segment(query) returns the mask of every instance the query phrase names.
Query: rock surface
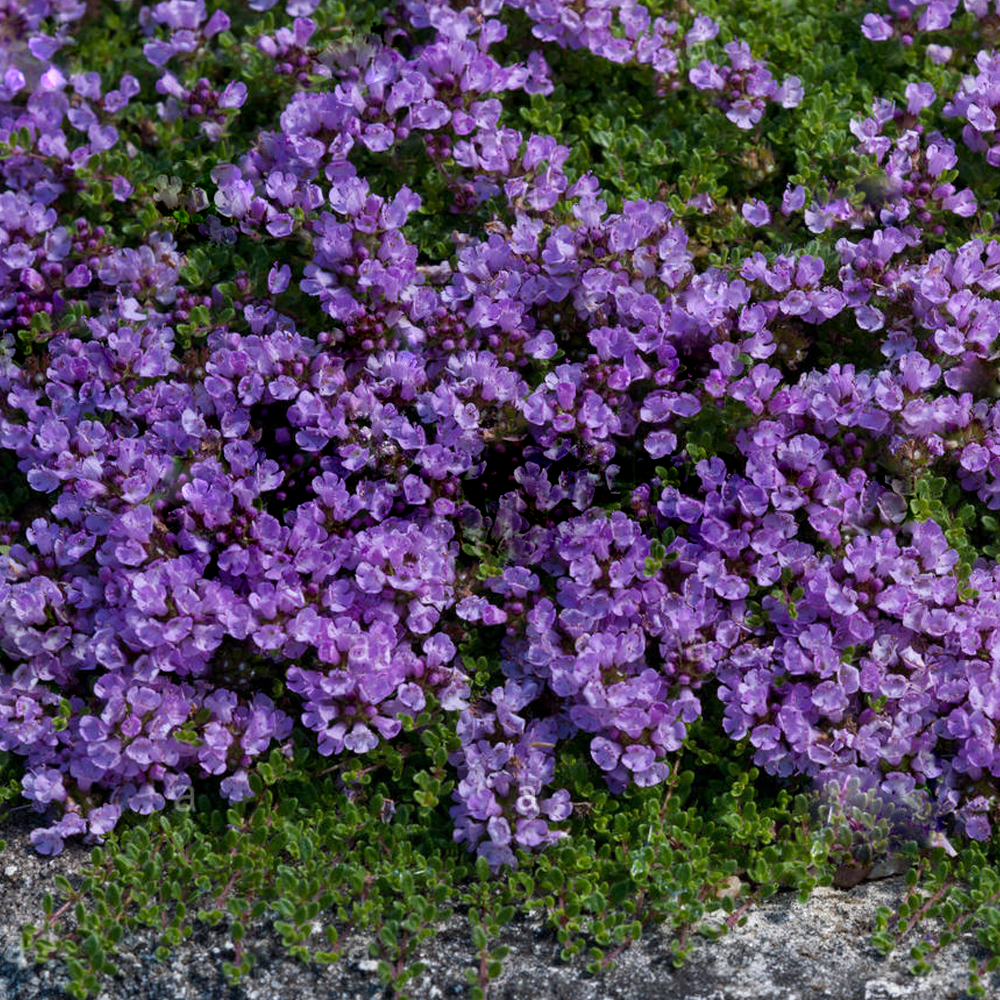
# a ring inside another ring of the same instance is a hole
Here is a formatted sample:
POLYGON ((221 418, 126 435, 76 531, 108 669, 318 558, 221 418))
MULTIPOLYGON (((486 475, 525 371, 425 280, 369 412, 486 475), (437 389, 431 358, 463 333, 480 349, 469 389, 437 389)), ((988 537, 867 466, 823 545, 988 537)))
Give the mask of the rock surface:
MULTIPOLYGON (((909 972, 909 950, 917 936, 884 958, 869 943, 877 906, 897 907, 904 896, 904 880, 899 876, 863 883, 849 890, 819 889, 803 904, 794 892, 780 893, 749 913, 746 922, 715 942, 697 938, 690 958, 680 970, 672 966, 669 935, 653 929, 621 956, 612 970, 598 978, 587 974, 582 956, 569 965, 560 961, 556 937, 535 918, 519 918, 506 929, 502 942, 512 949, 489 996, 495 1000, 961 1000, 968 997, 968 961, 986 956, 971 932, 941 951, 931 974, 915 979, 909 972)), ((328 970, 285 958, 277 936, 263 926, 246 942, 258 956, 258 966, 241 986, 229 987, 220 966, 232 954, 221 931, 206 930, 178 947, 165 963, 155 961, 153 938, 139 934, 127 940, 118 961, 123 975, 105 983, 99 1000, 363 1000, 386 997, 363 934, 343 939, 344 957, 328 970)), ((0 864, 0 1000, 56 1000, 66 979, 58 964, 29 965, 20 949, 20 926, 41 916, 41 898, 57 872, 71 878, 85 864, 89 850, 73 843, 58 858, 40 858, 27 843, 28 824, 21 819, 0 830, 9 847, 0 864)), ((410 986, 412 1000, 468 997, 463 970, 475 963, 465 918, 452 918, 425 947, 426 972, 410 986)), ((1000 997, 1000 974, 987 979, 988 996, 1000 997)))

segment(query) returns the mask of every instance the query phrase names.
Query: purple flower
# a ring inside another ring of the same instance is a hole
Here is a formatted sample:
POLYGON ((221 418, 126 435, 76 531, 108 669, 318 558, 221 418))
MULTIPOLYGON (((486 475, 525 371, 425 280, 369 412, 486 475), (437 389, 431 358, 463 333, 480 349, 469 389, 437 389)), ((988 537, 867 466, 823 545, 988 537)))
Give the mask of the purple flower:
POLYGON ((165 0, 153 6, 152 13, 153 17, 156 21, 173 29, 195 29, 204 21, 206 13, 204 0, 165 0))
POLYGON ((378 745, 378 736, 374 733, 362 722, 354 725, 350 732, 345 735, 343 741, 345 748, 357 754, 361 754, 373 749, 378 745))
POLYGON ((132 790, 130 794, 126 793, 126 801, 129 809, 142 815, 148 815, 162 809, 165 803, 163 796, 153 788, 152 784, 146 782, 137 790, 132 790))
POLYGON ((51 768, 34 770, 26 774, 22 782, 23 794, 32 800, 41 804, 48 804, 55 801, 65 801, 67 792, 63 786, 61 773, 51 768))
POLYGON ((16 67, 11 66, 6 69, 4 76, 4 83, 3 85, 5 93, 1 96, 8 100, 20 91, 26 86, 26 79, 21 70, 16 67))
POLYGON ((130 197, 134 190, 134 186, 123 175, 116 175, 112 181, 112 193, 115 200, 121 202, 125 201, 130 197))
POLYGON ((569 792, 565 789, 560 789, 550 797, 542 800, 540 804, 542 811, 551 822, 560 822, 568 818, 572 811, 572 805, 569 792))
POLYGON ((650 747, 639 745, 628 746, 621 757, 621 763, 632 772, 643 772, 649 770, 655 760, 655 753, 650 747))
POLYGON ((968 120, 973 127, 980 132, 992 132, 996 126, 996 117, 992 108, 975 103, 970 103, 967 108, 965 114, 968 120))
POLYGON ((740 99, 733 103, 726 112, 726 117, 741 129, 748 130, 758 123, 763 116, 763 107, 746 99, 740 99))
POLYGON ((228 218, 244 219, 249 213, 251 204, 254 198, 254 189, 251 182, 239 179, 222 184, 214 196, 214 203, 221 214, 228 218))
POLYGON ((64 279, 64 284, 69 288, 83 288, 88 286, 93 278, 92 273, 86 265, 80 264, 75 267, 64 279))
POLYGON ((794 108, 801 104, 804 94, 804 88, 800 79, 796 76, 789 76, 784 81, 774 95, 774 99, 778 101, 783 108, 794 108))
POLYGON ((956 6, 953 0, 950 4, 945 0, 931 0, 920 15, 917 21, 918 30, 924 31, 941 30, 947 28, 951 24, 952 14, 956 6))
POLYGON ((746 221, 752 226, 759 228, 769 224, 771 220, 770 210, 762 200, 756 199, 742 204, 741 213, 746 221))
POLYGON ((933 86, 925 82, 906 84, 905 95, 907 99, 907 113, 913 115, 918 115, 921 111, 934 103, 936 96, 933 86))
POLYGON ((227 85, 218 99, 218 107, 226 109, 238 109, 245 103, 247 96, 247 89, 246 85, 238 81, 232 81, 227 85))
POLYGON ((241 768, 222 780, 220 784, 220 791, 230 802, 251 798, 253 794, 249 784, 247 772, 241 768))
POLYGON ((537 847, 546 841, 549 833, 547 825, 543 819, 523 819, 517 821, 515 837, 517 843, 525 847, 537 847))
POLYGON ((201 31, 203 35, 206 39, 210 39, 221 32, 229 29, 231 25, 230 17, 222 10, 218 9, 211 15, 206 23, 202 26, 201 31))
POLYGON ((695 18, 692 26, 685 35, 685 45, 689 46, 696 43, 708 41, 718 36, 719 28, 718 24, 709 17, 699 13, 695 18))
POLYGON ((608 771, 612 770, 617 766, 622 752, 619 745, 603 737, 595 737, 590 743, 591 755, 597 765, 603 770, 608 771))
POLYGON ((63 839, 56 826, 45 828, 37 828, 31 831, 28 839, 39 853, 45 855, 57 855, 62 852, 64 844, 63 839))
POLYGON ((289 286, 291 275, 291 270, 288 264, 273 264, 269 273, 267 281, 269 293, 277 295, 285 291, 289 286))
POLYGON ((977 201, 972 191, 967 188, 959 192, 944 198, 941 203, 943 208, 961 217, 970 217, 976 213, 978 206, 977 201))
POLYGON ((870 13, 863 18, 861 30, 865 37, 873 41, 883 41, 892 37, 894 32, 892 24, 886 16, 870 13))
POLYGON ((87 822, 90 833, 99 837, 109 833, 116 825, 121 815, 121 807, 116 804, 109 804, 93 808, 87 815, 87 822))

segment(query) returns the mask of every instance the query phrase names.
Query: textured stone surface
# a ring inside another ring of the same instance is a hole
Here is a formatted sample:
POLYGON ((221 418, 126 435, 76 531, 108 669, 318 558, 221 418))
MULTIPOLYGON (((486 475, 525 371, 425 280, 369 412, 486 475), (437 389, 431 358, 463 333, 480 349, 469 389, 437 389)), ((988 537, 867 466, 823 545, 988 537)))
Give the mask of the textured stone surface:
MULTIPOLYGON (((903 878, 891 877, 845 890, 819 889, 803 904, 794 893, 781 893, 748 914, 747 923, 715 942, 697 938, 691 957, 681 970, 672 968, 668 934, 652 930, 622 956, 614 969, 599 978, 586 974, 582 958, 569 965, 561 962, 555 936, 536 920, 521 917, 505 930, 503 942, 513 949, 490 995, 495 1000, 960 1000, 967 995, 967 961, 986 955, 970 933, 943 950, 931 975, 915 978, 908 973, 910 941, 884 959, 868 942, 877 906, 897 907, 904 894, 903 878)), ((127 940, 119 964, 124 975, 106 983, 101 1000, 359 1000, 386 996, 362 935, 344 938, 345 957, 329 970, 284 959, 278 938, 263 926, 247 940, 260 959, 257 968, 240 988, 230 988, 221 974, 221 963, 232 954, 220 931, 207 931, 182 944, 165 963, 155 962, 151 937, 140 936, 127 940)), ((73 844, 59 858, 39 858, 27 844, 27 825, 19 821, 0 832, 8 841, 8 851, 0 863, 0 1000, 55 1000, 65 979, 57 965, 28 965, 18 945, 22 923, 39 919, 41 898, 56 871, 72 877, 86 860, 88 850, 73 844)), ((421 956, 429 968, 409 991, 415 1000, 468 996, 463 970, 475 962, 465 920, 456 918, 444 925, 421 956)), ((993 976, 987 984, 992 996, 1000 997, 1000 976, 993 976)))

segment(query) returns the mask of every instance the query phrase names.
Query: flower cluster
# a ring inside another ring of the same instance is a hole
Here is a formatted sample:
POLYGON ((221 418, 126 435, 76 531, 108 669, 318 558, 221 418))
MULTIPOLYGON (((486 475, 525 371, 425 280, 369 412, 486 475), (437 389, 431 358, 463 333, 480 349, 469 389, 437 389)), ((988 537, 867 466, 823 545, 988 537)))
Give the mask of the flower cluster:
POLYGON ((996 112, 1000 102, 998 87, 1000 83, 1000 56, 996 52, 983 50, 976 57, 977 74, 964 77, 960 88, 943 109, 946 117, 963 119, 965 123, 962 129, 962 137, 965 143, 976 152, 984 153, 986 161, 992 166, 1000 166, 1000 137, 996 136, 997 124, 996 112))
POLYGON ((852 131, 859 140, 857 152, 873 156, 885 173, 880 179, 881 190, 872 194, 872 201, 879 203, 878 220, 883 226, 898 225, 911 218, 931 232, 942 233, 945 228, 940 214, 947 212, 967 219, 977 211, 977 199, 969 187, 959 190, 943 176, 947 172, 951 178, 958 162, 954 142, 937 131, 927 134, 917 120, 923 110, 933 105, 936 99, 934 88, 925 82, 907 85, 905 110, 883 100, 876 100, 872 116, 852 123, 852 131), (884 133, 888 130, 897 133, 894 139, 884 133))
MULTIPOLYGON (((905 45, 914 45, 915 36, 928 32, 942 32, 952 26, 953 19, 967 12, 979 21, 992 22, 996 15, 989 0, 961 0, 961 6, 958 0, 888 0, 889 14, 868 13, 864 16, 861 27, 864 36, 873 41, 880 42, 895 38, 905 45)), ((933 43, 927 46, 928 56, 938 64, 948 62, 953 56, 953 47, 933 43)))
POLYGON ((778 102, 784 108, 798 107, 803 95, 801 80, 791 75, 779 86, 764 63, 754 58, 746 42, 734 41, 724 46, 729 65, 717 65, 706 59, 688 73, 690 81, 698 90, 716 91, 721 94, 716 103, 726 113, 726 117, 741 129, 750 129, 761 120, 768 101, 778 102))
MULTIPOLYGON (((380 36, 334 50, 314 3, 296 0, 245 34, 285 90, 273 121, 240 130, 254 97, 243 80, 213 80, 199 71, 246 21, 194 0, 167 0, 136 17, 147 66, 113 80, 60 68, 61 31, 84 9, 54 7, 24 20, 25 46, 6 54, 0 110, 0 334, 0 400, 0 441, 38 500, 0 533, 0 746, 25 758, 24 795, 53 821, 33 838, 49 854, 73 833, 100 839, 126 810, 146 815, 211 775, 231 801, 249 796, 248 767, 300 724, 325 756, 371 753, 430 708, 456 717, 454 836, 498 866, 564 837, 570 794, 554 786, 561 747, 578 740, 613 791, 660 783, 708 697, 722 702, 726 733, 753 746, 758 764, 779 776, 864 768, 902 798, 922 788, 973 837, 987 836, 999 764, 1000 570, 927 500, 952 479, 974 518, 1000 508, 1000 418, 994 377, 1000 242, 926 243, 979 212, 976 195, 955 185, 955 141, 917 121, 938 99, 926 80, 907 86, 905 111, 883 101, 851 127, 883 194, 863 204, 789 185, 779 206, 755 195, 735 209, 761 235, 802 211, 810 235, 848 224, 858 239, 828 239, 828 258, 788 246, 709 265, 667 201, 612 198, 554 136, 514 129, 504 101, 545 97, 555 88, 546 42, 667 78, 692 101, 716 92, 718 112, 740 131, 798 107, 804 91, 796 76, 779 84, 743 41, 724 44, 728 66, 688 55, 720 31, 701 14, 684 33, 638 4, 514 3, 540 47, 506 63, 504 4, 407 0, 387 12, 380 36), (134 103, 163 127, 231 151, 187 180, 125 166, 145 154, 121 150, 134 103), (364 166, 417 155, 437 167, 457 225, 448 256, 429 260, 416 235, 427 193, 409 176, 377 187, 364 166), (162 222, 134 246, 81 210, 94 177, 108 185, 112 218, 147 209, 162 222), (468 669, 466 653, 485 650, 493 673, 487 692, 468 669)), ((947 104, 984 143, 987 77, 966 80, 947 104)))

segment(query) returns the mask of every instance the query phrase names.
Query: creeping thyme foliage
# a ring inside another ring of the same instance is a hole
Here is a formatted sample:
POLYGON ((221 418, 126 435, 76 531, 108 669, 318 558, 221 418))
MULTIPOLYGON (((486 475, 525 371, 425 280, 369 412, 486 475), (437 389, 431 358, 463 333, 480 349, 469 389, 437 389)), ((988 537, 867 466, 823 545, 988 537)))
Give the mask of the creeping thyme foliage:
POLYGON ((273 928, 292 957, 325 964, 337 961, 353 934, 368 933, 381 980, 401 997, 406 983, 421 973, 421 946, 449 916, 462 920, 479 960, 466 970, 471 995, 484 997, 504 966, 503 928, 518 914, 537 913, 558 940, 565 960, 581 955, 594 975, 603 971, 651 925, 675 930, 674 952, 677 965, 688 955, 694 934, 724 934, 755 903, 785 886, 807 891, 832 879, 824 844, 809 827, 806 796, 756 789, 758 773, 741 757, 718 756, 727 739, 696 735, 663 784, 614 796, 595 786, 584 755, 564 762, 562 776, 580 804, 569 839, 536 857, 519 850, 519 869, 496 876, 482 857, 474 864, 465 851, 451 844, 439 811, 421 804, 437 741, 425 738, 403 771, 391 757, 362 769, 326 766, 305 743, 288 755, 275 748, 248 778, 255 796, 226 807, 201 794, 194 808, 170 807, 153 823, 120 824, 93 853, 76 881, 58 876, 38 922, 23 929, 24 946, 42 960, 59 955, 67 963, 72 994, 85 997, 115 971, 114 948, 127 935, 147 935, 147 945, 162 960, 199 925, 218 928, 232 949, 223 971, 234 982, 253 970, 254 952, 244 946, 265 925, 273 928))
POLYGON ((443 909, 467 910, 478 959, 470 988, 484 995, 503 957, 499 928, 519 910, 543 908, 569 958, 587 948, 597 972, 654 921, 676 927, 678 961, 711 907, 742 908, 782 885, 811 886, 895 852, 919 859, 914 910, 995 926, 987 862, 998 809, 1000 420, 996 337, 1000 280, 997 12, 983 0, 873 6, 846 0, 673 3, 403 0, 391 6, 306 0, 0 1, 0 754, 39 818, 31 843, 53 855, 73 836, 100 846, 83 886, 62 885, 27 944, 67 958, 76 992, 92 991, 126 928, 151 925, 171 947, 199 920, 227 924, 241 975, 249 922, 270 919, 294 956, 333 960, 336 936, 314 949, 307 926, 322 920, 373 930, 381 976, 401 994, 443 909), (166 896, 149 891, 152 842, 179 862, 166 896))

